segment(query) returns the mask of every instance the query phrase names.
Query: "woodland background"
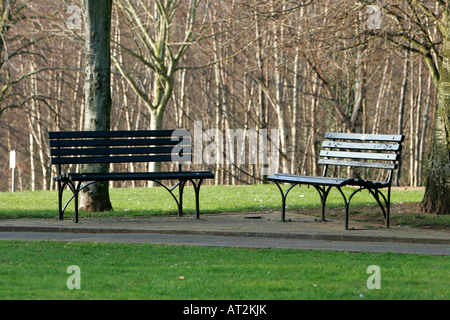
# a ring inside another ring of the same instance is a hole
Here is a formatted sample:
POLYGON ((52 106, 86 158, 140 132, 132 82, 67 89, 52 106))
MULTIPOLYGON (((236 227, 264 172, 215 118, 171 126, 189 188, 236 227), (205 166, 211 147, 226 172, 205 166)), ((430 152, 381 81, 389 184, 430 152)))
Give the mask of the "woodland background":
MULTIPOLYGON (((163 128, 187 128, 193 131, 194 121, 202 121, 203 128, 258 130, 275 128, 280 130, 280 171, 303 174, 321 174, 316 164, 320 144, 326 131, 402 134, 406 135, 400 168, 394 184, 404 186, 422 186, 427 153, 431 142, 436 101, 436 90, 427 67, 420 56, 382 38, 370 37, 366 31, 372 26, 374 13, 362 9, 358 1, 227 0, 206 2, 198 7, 195 28, 196 38, 180 62, 181 68, 174 78, 174 91, 163 117, 163 128)), ((11 187, 11 170, 9 166, 9 151, 17 150, 16 190, 54 189, 48 151, 47 131, 82 130, 84 106, 84 57, 83 24, 77 25, 81 1, 2 0, 0 92, 0 191, 9 191, 11 187), (5 4, 11 4, 11 19, 5 19, 5 4)), ((138 57, 145 52, 139 45, 139 31, 130 24, 119 4, 134 5, 144 19, 155 9, 152 1, 118 0, 114 2, 112 29, 112 53, 116 62, 112 69, 112 130, 129 129, 150 129, 150 112, 143 98, 120 71, 125 69, 142 93, 151 93, 154 74, 138 57)), ((263 183, 259 165, 228 165, 201 166, 216 173, 214 184, 246 184, 263 183)), ((182 1, 171 26, 171 37, 175 47, 178 39, 183 39, 190 0, 182 1)), ((420 28, 424 28, 435 43, 439 43, 439 35, 432 21, 428 26, 425 19, 420 28)), ((381 16, 379 28, 389 28, 388 18, 381 16)), ((114 186, 141 186, 140 182, 126 182, 114 186)), ((411 25, 411 33, 418 26, 411 25)))

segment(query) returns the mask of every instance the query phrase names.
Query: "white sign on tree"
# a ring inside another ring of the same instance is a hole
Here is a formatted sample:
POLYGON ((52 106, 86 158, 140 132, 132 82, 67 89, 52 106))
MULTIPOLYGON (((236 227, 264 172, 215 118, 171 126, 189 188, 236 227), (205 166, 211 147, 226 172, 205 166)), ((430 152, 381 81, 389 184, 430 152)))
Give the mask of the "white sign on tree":
POLYGON ((12 186, 11 191, 14 192, 15 192, 15 177, 16 159, 16 151, 14 150, 13 149, 10 153, 10 167, 12 170, 12 186))
POLYGON ((13 149, 10 153, 10 167, 11 169, 15 169, 16 167, 16 151, 14 150, 13 149))

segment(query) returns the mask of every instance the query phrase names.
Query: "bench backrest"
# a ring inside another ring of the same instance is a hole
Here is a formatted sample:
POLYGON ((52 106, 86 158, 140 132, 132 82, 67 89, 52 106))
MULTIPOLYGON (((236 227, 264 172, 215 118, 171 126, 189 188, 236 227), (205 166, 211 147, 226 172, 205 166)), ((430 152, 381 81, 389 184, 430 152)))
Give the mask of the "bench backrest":
POLYGON ((403 135, 368 134, 352 133, 346 133, 326 132, 319 157, 318 164, 325 165, 323 176, 327 175, 328 165, 339 166, 343 166, 358 167, 380 169, 386 169, 390 170, 388 180, 389 182, 392 177, 392 171, 397 168, 397 162, 400 158, 400 154, 404 137, 403 135))
MULTIPOLYGON (((80 131, 58 132, 49 132, 51 164, 60 166, 70 164, 119 163, 142 162, 172 162, 177 159, 181 159, 183 161, 192 161, 192 152, 190 135, 188 130, 182 129, 175 130, 122 131, 80 131)), ((181 160, 178 168, 181 170, 181 160)))

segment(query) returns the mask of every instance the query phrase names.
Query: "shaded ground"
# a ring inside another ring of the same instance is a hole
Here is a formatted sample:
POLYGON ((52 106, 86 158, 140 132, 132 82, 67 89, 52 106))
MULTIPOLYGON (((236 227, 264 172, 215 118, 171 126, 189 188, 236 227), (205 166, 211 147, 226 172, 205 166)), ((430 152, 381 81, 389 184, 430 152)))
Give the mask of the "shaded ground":
MULTIPOLYGON (((450 232, 450 210, 448 215, 444 215, 438 216, 421 212, 420 203, 391 203, 390 224, 391 228, 415 228, 425 230, 433 230, 446 232, 450 232)), ((381 210, 377 204, 364 206, 350 206, 350 221, 356 221, 364 223, 366 228, 379 228, 384 227, 384 218, 381 210)), ((327 207, 326 212, 326 218, 341 220, 345 220, 345 210, 343 205, 339 207, 327 207)), ((293 212, 310 216, 320 217, 319 209, 300 209, 293 212)), ((411 190, 424 190, 424 187, 392 187, 392 190, 408 191, 411 190)))
MULTIPOLYGON (((390 225, 393 229, 394 227, 407 228, 415 228, 427 230, 435 230, 439 231, 450 232, 450 216, 439 216, 421 213, 420 204, 391 204, 390 225)), ((376 205, 365 206, 365 207, 350 206, 350 221, 356 221, 365 223, 367 228, 379 228, 384 226, 384 218, 381 209, 376 205)), ((345 218, 345 208, 331 207, 326 210, 326 218, 342 220, 345 218)), ((301 210, 295 210, 296 213, 307 215, 320 217, 319 210, 315 209, 303 209, 301 210)))

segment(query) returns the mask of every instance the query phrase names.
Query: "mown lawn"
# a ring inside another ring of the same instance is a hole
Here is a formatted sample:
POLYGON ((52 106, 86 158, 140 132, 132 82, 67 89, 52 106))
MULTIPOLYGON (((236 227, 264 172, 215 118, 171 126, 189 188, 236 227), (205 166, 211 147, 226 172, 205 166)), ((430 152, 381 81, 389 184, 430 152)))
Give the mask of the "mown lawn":
POLYGON ((127 244, 81 243, 0 241, 0 299, 141 299, 164 300, 268 300, 331 299, 335 300, 384 299, 450 299, 450 281, 448 276, 450 257, 382 253, 358 253, 286 250, 259 250, 127 244), (371 275, 366 268, 374 264, 380 268, 380 289, 369 289, 366 282, 371 275), (80 267, 80 289, 68 290, 67 281, 72 274, 67 272, 67 268, 73 265, 80 267))
MULTIPOLYGON (((247 212, 276 212, 280 210, 281 198, 279 191, 274 184, 266 185, 234 186, 202 186, 200 204, 202 213, 247 212)), ((80 217, 92 216, 101 217, 119 217, 148 216, 177 214, 177 207, 175 201, 167 191, 162 188, 111 188, 110 195, 114 211, 99 213, 91 213, 81 212, 80 217)), ((28 192, 0 193, 0 219, 33 218, 46 218, 53 219, 57 218, 57 191, 40 191, 28 192)), ((392 193, 391 225, 446 230, 450 229, 450 216, 439 216, 427 215, 420 212, 419 204, 423 197, 424 190, 410 190, 394 189, 392 193)), ((314 188, 308 188, 304 186, 295 188, 289 195, 287 203, 288 212, 310 215, 319 215, 319 196, 314 188)), ((377 225, 383 225, 383 216, 375 201, 368 191, 364 191, 357 194, 353 199, 351 205, 351 220, 368 221, 373 222, 377 225)), ((327 201, 327 218, 344 219, 344 207, 342 197, 337 190, 332 190, 327 201)), ((195 214, 194 193, 192 187, 186 187, 184 201, 184 210, 186 214, 195 214)), ((67 208, 65 217, 71 219, 74 211, 72 202, 67 208)), ((69 197, 70 191, 66 190, 64 196, 66 201, 69 197)), ((343 190, 348 195, 353 191, 349 188, 343 190)))
MULTIPOLYGON (((387 299, 450 299, 448 270, 450 266, 450 257, 384 253, 358 253, 286 250, 261 250, 170 246, 159 246, 147 244, 118 244, 0 241, 0 299, 136 299, 169 300, 254 300, 387 299), (77 265, 81 271, 81 290, 67 289, 67 267, 77 265), (367 288, 367 268, 372 265, 379 266, 381 273, 381 290, 367 288)), ((203 186, 201 196, 202 213, 245 212, 276 212, 280 210, 280 194, 275 185, 257 185, 253 186, 203 186)), ((81 213, 81 218, 88 216, 106 217, 143 216, 177 214, 174 199, 162 188, 138 188, 134 189, 110 189, 114 211, 102 213, 81 213)), ((57 219, 57 198, 55 190, 34 192, 0 193, 0 219, 42 218, 57 219)), ((447 228, 449 224, 448 216, 436 217, 424 215, 414 209, 423 197, 423 190, 394 190, 392 196, 392 225, 418 222, 417 227, 447 228)), ((315 190, 302 187, 292 191, 287 204, 289 211, 301 214, 318 214, 319 198, 315 190)), ((381 225, 382 217, 368 191, 357 194, 352 203, 352 219, 379 219, 381 225)), ((343 208, 340 193, 332 192, 328 201, 329 217, 342 218, 343 208)), ((187 188, 185 196, 185 212, 195 214, 193 188, 187 188)), ((73 217, 73 206, 68 207, 67 218, 73 217)))

